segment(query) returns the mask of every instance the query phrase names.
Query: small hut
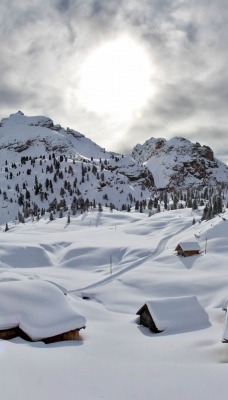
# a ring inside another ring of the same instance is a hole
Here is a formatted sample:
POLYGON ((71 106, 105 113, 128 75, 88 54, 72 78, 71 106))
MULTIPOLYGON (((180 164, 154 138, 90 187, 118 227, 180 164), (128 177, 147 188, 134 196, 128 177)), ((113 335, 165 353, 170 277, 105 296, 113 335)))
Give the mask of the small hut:
POLYGON ((142 306, 136 314, 140 316, 140 324, 148 328, 155 333, 159 333, 167 330, 170 333, 177 333, 191 331, 204 328, 209 326, 208 315, 198 301, 196 296, 184 296, 182 297, 155 299, 148 301, 142 306))
POLYGON ((153 318, 153 312, 151 306, 151 301, 147 301, 138 311, 138 312, 135 314, 140 316, 140 325, 142 325, 149 328, 151 332, 158 333, 164 331, 158 329, 155 322, 153 318))
MULTIPOLYGON (((224 330, 222 341, 224 343, 228 343, 228 315, 226 311, 226 317, 225 321, 224 330)), ((224 310, 227 311, 227 310, 228 309, 224 310)))
POLYGON ((11 339, 18 336, 29 341, 42 341, 46 343, 51 343, 66 340, 74 340, 79 339, 79 331, 85 327, 85 320, 84 316, 78 314, 66 295, 57 287, 51 283, 40 280, 29 280, 4 282, 0 283, 0 339, 11 339))
POLYGON ((224 343, 228 343, 228 315, 227 311, 228 307, 228 299, 227 297, 223 305, 222 310, 226 312, 224 328, 223 336, 222 341, 224 343))
POLYGON ((185 256, 183 257, 195 255, 200 253, 201 250, 199 245, 197 241, 196 243, 195 241, 193 242, 180 242, 175 249, 176 252, 177 250, 177 255, 180 256, 185 256))
POLYGON ((222 310, 227 311, 228 305, 228 298, 226 298, 222 307, 222 310))

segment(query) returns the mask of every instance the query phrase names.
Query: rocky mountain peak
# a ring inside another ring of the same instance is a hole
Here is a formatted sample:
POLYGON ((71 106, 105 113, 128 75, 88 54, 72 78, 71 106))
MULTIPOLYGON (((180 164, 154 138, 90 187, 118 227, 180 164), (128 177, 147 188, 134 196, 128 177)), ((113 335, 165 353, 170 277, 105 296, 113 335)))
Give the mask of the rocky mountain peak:
POLYGON ((167 141, 165 138, 151 138, 142 145, 139 144, 134 147, 132 153, 132 157, 140 162, 148 168, 154 176, 155 184, 157 188, 173 187, 178 186, 186 187, 194 185, 216 184, 218 182, 225 181, 228 176, 228 170, 226 165, 215 158, 212 149, 208 146, 202 145, 198 142, 194 143, 182 137, 175 137, 167 141))

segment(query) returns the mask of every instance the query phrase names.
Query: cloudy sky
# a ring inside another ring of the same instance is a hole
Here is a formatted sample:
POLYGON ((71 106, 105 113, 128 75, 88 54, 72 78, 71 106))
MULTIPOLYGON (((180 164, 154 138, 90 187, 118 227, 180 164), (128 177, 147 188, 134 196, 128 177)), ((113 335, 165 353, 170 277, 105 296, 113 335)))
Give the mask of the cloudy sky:
POLYGON ((138 143, 142 143, 151 137, 165 137, 182 136, 212 147, 216 156, 228 163, 228 0, 45 0, 0 0, 0 119, 20 110, 27 115, 46 115, 64 127, 68 126, 83 133, 100 145, 110 150, 125 152, 138 143))

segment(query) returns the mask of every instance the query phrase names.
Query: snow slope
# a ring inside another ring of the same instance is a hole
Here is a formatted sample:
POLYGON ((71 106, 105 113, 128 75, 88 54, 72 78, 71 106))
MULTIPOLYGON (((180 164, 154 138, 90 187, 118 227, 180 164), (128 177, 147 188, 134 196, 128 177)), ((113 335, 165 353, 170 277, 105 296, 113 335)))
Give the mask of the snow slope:
POLYGON ((152 396, 160 400, 225 399, 227 398, 226 385, 228 366, 228 346, 222 342, 225 314, 222 307, 227 296, 228 284, 227 255, 228 214, 200 223, 200 212, 185 209, 159 213, 148 218, 147 214, 91 211, 71 218, 69 225, 64 217, 50 222, 48 218, 24 224, 11 223, 7 232, 1 226, 0 235, 0 286, 6 282, 34 280, 52 282, 66 292, 72 306, 76 306, 78 313, 86 317, 88 327, 81 333, 82 340, 48 345, 41 343, 29 343, 19 338, 8 341, 0 341, 0 352, 2 371, 0 378, 0 396, 6 400, 10 400, 15 396, 19 399, 48 400, 52 398, 73 400, 79 395, 84 400, 148 399, 152 396), (138 325, 137 311, 148 299, 175 298, 180 296, 196 296, 200 305, 208 316, 210 324, 203 324, 202 329, 194 330, 191 326, 183 333, 174 325, 171 332, 153 334, 146 328, 138 325), (174 249, 180 241, 193 241, 197 237, 202 251, 207 240, 207 250, 199 255, 187 258, 177 257, 174 249), (197 222, 192 226, 193 216, 197 222))
POLYGON ((10 161, 15 161, 15 153, 23 153, 22 156, 38 156, 41 154, 49 153, 54 151, 58 154, 65 154, 77 157, 78 156, 82 156, 88 158, 92 157, 97 158, 104 157, 104 153, 108 156, 115 153, 104 152, 106 151, 82 134, 69 128, 66 130, 58 124, 54 125, 53 121, 49 118, 44 116, 26 116, 20 111, 14 114, 11 114, 9 118, 2 119, 0 126, 0 150, 5 149, 9 157, 11 156, 10 161))
POLYGON ((64 199, 70 210, 73 199, 81 197, 85 201, 94 202, 121 209, 123 205, 131 206, 133 201, 143 200, 149 197, 154 185, 153 178, 148 169, 130 157, 107 151, 80 133, 69 128, 65 130, 59 125, 55 125, 51 119, 43 116, 28 117, 20 112, 3 119, 0 123, 0 224, 5 223, 18 217, 18 211, 22 214, 27 210, 31 215, 41 214, 41 209, 47 210, 55 198, 58 203, 64 199))

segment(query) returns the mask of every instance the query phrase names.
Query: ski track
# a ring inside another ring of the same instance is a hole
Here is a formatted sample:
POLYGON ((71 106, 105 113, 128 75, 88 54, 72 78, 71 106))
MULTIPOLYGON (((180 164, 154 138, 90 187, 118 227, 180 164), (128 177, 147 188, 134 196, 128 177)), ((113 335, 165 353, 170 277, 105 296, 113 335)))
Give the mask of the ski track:
MULTIPOLYGON (((184 227, 183 227, 174 233, 171 234, 166 236, 166 237, 161 239, 158 243, 156 249, 152 252, 154 253, 149 252, 149 254, 139 260, 137 260, 134 262, 130 262, 131 265, 126 267, 120 271, 114 273, 108 277, 107 277, 87 286, 81 287, 83 288, 72 289, 67 291, 68 294, 76 292, 82 291, 101 286, 107 284, 111 282, 120 276, 138 267, 143 263, 149 260, 152 260, 163 252, 168 241, 170 239, 174 236, 177 235, 183 231, 187 228, 185 224, 184 227)), ((121 264, 120 262, 119 265, 121 264)))

